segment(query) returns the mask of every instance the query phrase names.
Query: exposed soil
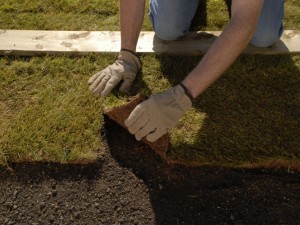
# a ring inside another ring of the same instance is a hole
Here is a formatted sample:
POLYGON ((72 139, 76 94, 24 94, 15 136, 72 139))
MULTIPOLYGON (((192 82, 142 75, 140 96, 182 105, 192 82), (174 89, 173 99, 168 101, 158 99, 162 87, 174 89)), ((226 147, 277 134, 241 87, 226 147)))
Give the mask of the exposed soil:
POLYGON ((102 160, 92 165, 82 166, 38 163, 34 164, 20 164, 12 165, 14 173, 2 170, 0 180, 0 224, 116 224, 139 224, 144 225, 151 224, 168 225, 185 224, 189 225, 198 224, 252 224, 300 224, 300 173, 281 170, 273 170, 251 169, 253 170, 214 168, 206 167, 190 168, 179 166, 172 166, 163 162, 160 157, 142 143, 137 143, 133 137, 112 122, 106 123, 108 150, 102 160))

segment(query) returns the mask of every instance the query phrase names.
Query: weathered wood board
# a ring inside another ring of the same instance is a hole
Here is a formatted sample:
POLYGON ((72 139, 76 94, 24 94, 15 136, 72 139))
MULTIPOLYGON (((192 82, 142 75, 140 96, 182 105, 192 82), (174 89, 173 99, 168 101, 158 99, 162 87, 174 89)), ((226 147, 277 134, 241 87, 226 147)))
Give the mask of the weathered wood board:
MULTIPOLYGON (((21 55, 26 56, 52 54, 63 54, 80 55, 94 52, 101 53, 111 53, 118 52, 120 48, 120 31, 59 31, 25 30, 0 30, 0 55, 21 55)), ((172 54, 195 55, 202 54, 207 51, 214 41, 220 35, 221 31, 206 31, 204 32, 191 32, 179 40, 175 41, 163 41, 156 37, 154 32, 141 32, 137 47, 137 52, 144 53, 165 53, 172 54)), ((258 48, 249 45, 244 52, 246 54, 275 54, 300 53, 300 30, 286 30, 280 40, 270 48, 258 48)))

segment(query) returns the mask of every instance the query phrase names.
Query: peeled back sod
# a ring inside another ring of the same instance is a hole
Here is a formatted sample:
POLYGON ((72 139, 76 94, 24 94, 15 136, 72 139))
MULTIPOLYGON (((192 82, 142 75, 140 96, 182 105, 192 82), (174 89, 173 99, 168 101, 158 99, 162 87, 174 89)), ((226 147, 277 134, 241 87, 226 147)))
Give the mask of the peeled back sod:
MULTIPOLYGON (((124 122, 128 117, 135 107, 144 100, 144 98, 140 96, 136 96, 128 103, 115 107, 108 111, 104 112, 105 115, 110 119, 114 121, 119 125, 124 128, 127 129, 124 122)), ((166 134, 154 142, 149 142, 144 137, 141 141, 148 145, 154 152, 158 154, 161 158, 166 159, 166 153, 168 149, 169 143, 169 136, 170 135, 166 134)))

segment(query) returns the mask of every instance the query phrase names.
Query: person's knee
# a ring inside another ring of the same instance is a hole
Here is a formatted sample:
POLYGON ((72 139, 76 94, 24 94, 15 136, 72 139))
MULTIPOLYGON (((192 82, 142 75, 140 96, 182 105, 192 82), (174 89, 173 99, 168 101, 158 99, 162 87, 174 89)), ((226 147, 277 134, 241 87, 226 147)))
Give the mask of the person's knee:
POLYGON ((176 40, 185 35, 188 30, 189 26, 185 23, 182 22, 181 18, 175 17, 170 18, 170 16, 166 15, 158 15, 158 13, 152 13, 152 11, 155 12, 155 11, 152 6, 152 8, 150 8, 150 19, 152 23, 153 28, 155 32, 156 36, 163 40, 170 41, 176 40))
POLYGON ((156 34, 160 39, 169 41, 176 40, 183 36, 188 32, 194 12, 193 10, 196 11, 199 0, 188 0, 189 4, 186 4, 187 1, 179 0, 169 1, 171 0, 150 0, 149 16, 153 26, 153 28, 156 34))
POLYGON ((272 45, 279 39, 279 35, 278 32, 270 32, 266 31, 258 34, 254 34, 250 43, 255 46, 258 47, 268 47, 272 45))
POLYGON ((269 47, 275 43, 277 41, 278 41, 283 32, 283 26, 281 25, 279 29, 265 29, 267 28, 262 29, 262 28, 257 30, 253 36, 251 41, 249 42, 253 45, 257 47, 266 48, 264 47, 269 47))
POLYGON ((160 25, 155 27, 154 29, 156 36, 163 40, 170 41, 176 40, 183 36, 186 33, 181 31, 175 27, 160 24, 160 25))

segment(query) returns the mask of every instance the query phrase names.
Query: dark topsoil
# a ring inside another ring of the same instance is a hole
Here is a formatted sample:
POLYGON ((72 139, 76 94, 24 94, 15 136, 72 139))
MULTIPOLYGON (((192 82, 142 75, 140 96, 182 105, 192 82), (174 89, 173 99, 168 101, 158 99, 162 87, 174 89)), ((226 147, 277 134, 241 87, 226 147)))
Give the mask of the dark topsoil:
POLYGON ((143 144, 137 142, 121 128, 117 126, 112 122, 106 122, 106 138, 109 149, 102 160, 94 164, 84 166, 37 163, 33 164, 28 163, 12 165, 14 173, 7 172, 2 169, 0 177, 0 224, 113 224, 165 224, 169 225, 184 224, 190 225, 197 224, 273 224, 300 224, 300 173, 281 170, 244 169, 231 169, 204 167, 190 168, 166 164, 151 150, 143 144))

